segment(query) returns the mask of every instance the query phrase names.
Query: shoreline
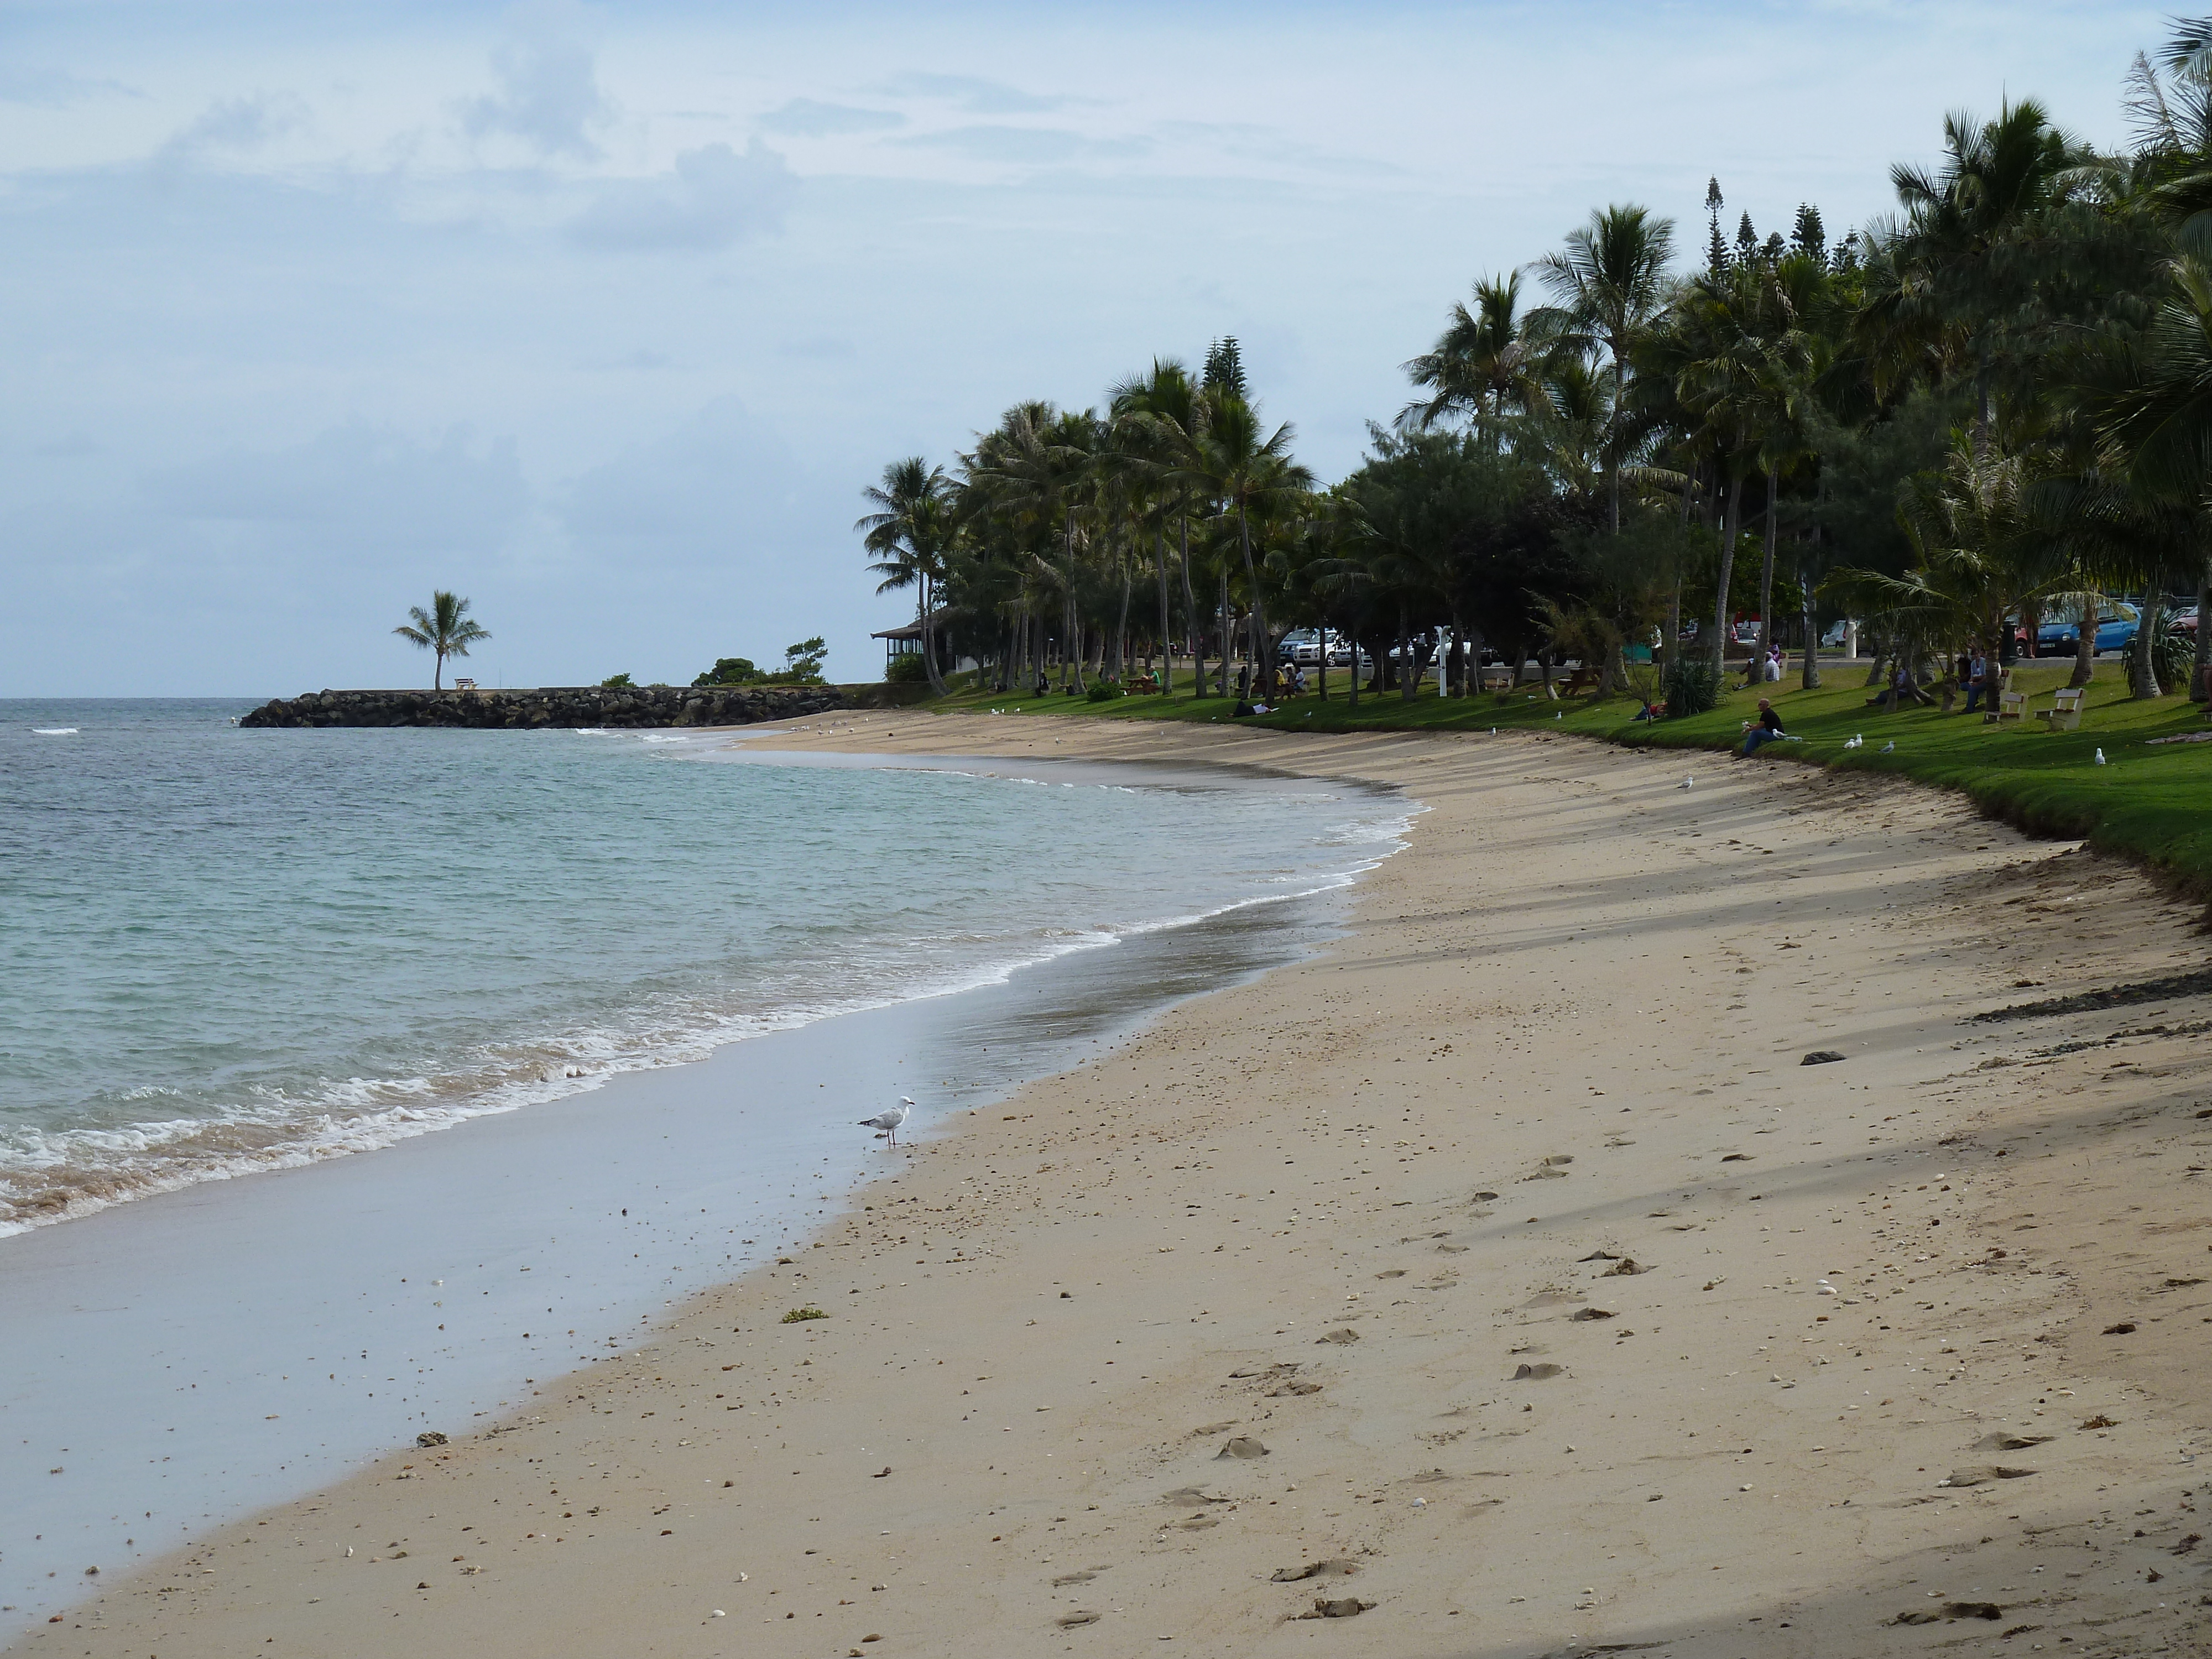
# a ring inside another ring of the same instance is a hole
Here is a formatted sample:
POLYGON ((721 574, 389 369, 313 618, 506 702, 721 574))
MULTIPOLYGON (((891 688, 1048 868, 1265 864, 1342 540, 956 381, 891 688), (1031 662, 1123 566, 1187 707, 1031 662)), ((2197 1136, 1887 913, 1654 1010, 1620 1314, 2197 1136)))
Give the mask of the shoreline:
MULTIPOLYGON (((184 1184, 6 1238, 0 1313, 17 1359, 0 1370, 0 1409, 13 1450, 0 1451, 0 1489, 25 1495, 0 1546, 0 1641, 54 1610, 40 1591, 99 1564, 110 1575, 202 1530, 343 1475, 426 1430, 471 1427, 530 1396, 538 1378, 605 1358, 605 1340, 665 1310, 683 1287, 722 1279, 804 1235, 867 1180, 874 1147, 852 1120, 903 1091, 924 1097, 915 1129, 1083 1059, 1218 976, 1237 981, 1296 952, 1271 936, 1267 906, 1310 928, 1331 925, 1342 881, 1049 942, 1045 954, 722 1042, 700 1056, 610 1072, 530 1105, 472 1115, 379 1147, 184 1184), (992 1033, 984 1052, 947 1058, 972 1030, 992 1033), (838 1103, 825 1111, 807 1097, 826 1087, 838 1103)), ((1030 780, 1082 787, 1119 778, 1126 769, 1038 762, 1017 769, 1030 780)), ((1249 789, 1209 768, 1203 787, 1249 789)))
POLYGON ((1892 1653, 2022 1626, 2023 1646, 2075 1633, 2111 1652, 2172 1651, 2204 1636, 2191 1459, 2209 1450, 2201 1348, 2200 1061, 2184 1031, 2207 999, 1967 1024, 1969 1015, 2200 964, 2186 916, 2124 867, 2017 836, 1932 793, 1743 768, 1679 793, 1680 760, 1548 742, 1028 728, 902 713, 752 743, 1242 760, 1396 784, 1427 805, 1407 848, 1352 890, 1353 927, 1320 955, 1170 1010, 1127 1043, 914 1151, 799 1253, 690 1301, 635 1355, 580 1373, 526 1419, 385 1463, 198 1542, 17 1643, 19 1653, 450 1652, 1013 1653, 1197 1641, 1211 1651, 1534 1654, 1642 1641, 1668 1652, 1892 1653), (1310 1621, 1316 1601, 1370 1607, 1310 1621))

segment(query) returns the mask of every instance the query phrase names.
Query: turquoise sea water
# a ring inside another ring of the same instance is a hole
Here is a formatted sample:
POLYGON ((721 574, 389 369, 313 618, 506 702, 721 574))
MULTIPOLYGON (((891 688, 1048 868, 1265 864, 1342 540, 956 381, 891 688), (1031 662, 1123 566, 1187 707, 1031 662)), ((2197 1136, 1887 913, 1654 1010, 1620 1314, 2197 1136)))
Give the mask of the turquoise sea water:
POLYGON ((1320 785, 1233 787, 1198 776, 1125 781, 1099 768, 1018 779, 972 769, 715 763, 727 738, 666 733, 237 730, 244 702, 0 702, 0 1233, 68 1218, 149 1192, 354 1152, 593 1086, 611 1073, 696 1058, 720 1044, 849 1009, 939 994, 1002 977, 1021 965, 1244 904, 1338 884, 1391 846, 1404 809, 1389 799, 1320 785))

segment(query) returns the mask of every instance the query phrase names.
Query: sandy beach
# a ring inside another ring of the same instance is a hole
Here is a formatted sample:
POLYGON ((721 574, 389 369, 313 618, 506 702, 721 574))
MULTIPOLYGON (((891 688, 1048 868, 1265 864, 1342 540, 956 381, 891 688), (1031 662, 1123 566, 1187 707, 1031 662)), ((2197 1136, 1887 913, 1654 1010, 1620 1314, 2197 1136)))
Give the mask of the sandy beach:
POLYGON ((1133 1039, 897 1152, 826 1231, 781 1262, 686 1302, 635 1350, 554 1380, 506 1422, 467 1425, 128 1576, 111 1571, 9 1653, 173 1659, 239 1656, 1309 1654, 1335 1656, 2172 1654, 2212 1650, 2206 1350, 2212 1339, 2211 990, 2199 917, 2124 866, 1992 826, 1952 796, 1790 766, 1642 755, 1561 738, 1295 738, 1240 731, 902 714, 827 716, 749 747, 1246 765, 1400 787, 1424 806, 1406 849, 1364 878, 1348 932, 1301 963, 1175 1007, 1133 1039))

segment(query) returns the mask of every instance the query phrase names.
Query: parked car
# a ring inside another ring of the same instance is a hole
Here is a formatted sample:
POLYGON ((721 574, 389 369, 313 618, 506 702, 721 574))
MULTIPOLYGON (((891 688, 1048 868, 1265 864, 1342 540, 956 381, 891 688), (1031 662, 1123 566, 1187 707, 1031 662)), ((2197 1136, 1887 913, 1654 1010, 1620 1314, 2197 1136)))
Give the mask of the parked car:
POLYGON ((1347 637, 1333 629, 1301 629, 1285 634, 1278 647, 1278 656, 1281 660, 1310 668, 1319 665, 1325 651, 1330 667, 1350 667, 1352 659, 1351 642, 1347 637))
POLYGON ((1850 624, 1847 620, 1839 620, 1831 624, 1820 636, 1819 643, 1824 648, 1840 649, 1844 642, 1850 624))
MULTIPOLYGON (((2134 638, 2141 627, 2141 611, 2132 604, 2115 601, 2109 609, 2100 609, 2094 636, 2094 650, 2100 653, 2123 650, 2134 638)), ((2078 621, 2045 623, 2038 632, 2037 647, 2039 654, 2062 654, 2077 648, 2081 630, 2078 621)))

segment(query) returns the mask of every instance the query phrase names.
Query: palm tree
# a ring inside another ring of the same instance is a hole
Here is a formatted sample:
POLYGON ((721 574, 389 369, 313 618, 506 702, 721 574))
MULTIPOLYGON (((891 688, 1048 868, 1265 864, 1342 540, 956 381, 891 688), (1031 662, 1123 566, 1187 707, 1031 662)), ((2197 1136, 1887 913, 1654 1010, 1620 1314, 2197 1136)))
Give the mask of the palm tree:
POLYGON ((2086 207, 2070 214, 2088 183, 2089 152, 2054 126, 2041 104, 2027 100, 2002 105, 1996 118, 1978 124, 1961 112, 1946 118, 1944 162, 1936 172, 1901 164, 1893 169, 1892 181, 1906 217, 1901 228, 1878 233, 1861 324, 1881 383, 1894 384, 1906 373, 1955 368, 1972 374, 1977 408, 1973 440, 1984 457, 1991 448, 1996 382, 2008 370, 2025 370, 2025 348, 2048 328, 2055 299, 2070 284, 2094 276, 2084 252, 2095 243, 2078 234, 2089 222, 2086 207))
MULTIPOLYGON (((1109 390, 1109 416, 1117 450, 1146 474, 1151 488, 1133 490, 1152 526, 1159 588, 1161 647, 1166 659, 1162 682, 1163 691, 1172 690, 1170 604, 1164 545, 1166 525, 1171 519, 1178 527, 1178 560, 1187 630, 1194 629, 1197 611, 1190 576, 1189 525, 1194 501, 1188 473, 1206 406, 1184 364, 1174 359, 1154 359, 1149 375, 1129 377, 1109 390)), ((1195 656, 1195 643, 1187 637, 1186 647, 1195 656)), ((1202 692, 1204 674, 1200 663, 1197 677, 1202 692)))
POLYGON ((471 601, 443 590, 434 591, 433 605, 428 612, 418 606, 410 608, 412 624, 399 625, 392 632, 421 647, 434 652, 436 661, 433 690, 442 690, 442 665, 447 657, 467 657, 470 645, 492 638, 489 632, 467 616, 471 601))
POLYGON ((854 529, 864 533, 864 548, 877 557, 869 570, 882 577, 878 593, 910 586, 917 589, 917 617, 927 677, 934 695, 943 697, 947 690, 936 659, 933 586, 944 579, 947 549, 954 526, 950 504, 951 486, 943 470, 916 456, 887 465, 879 484, 863 490, 864 497, 878 509, 858 520, 854 529))
POLYGON ((1430 398, 1408 404, 1396 421, 1402 429, 1425 429, 1452 416, 1468 416, 1485 431, 1493 451, 1500 440, 1498 423, 1510 410, 1526 410, 1542 402, 1548 343, 1533 331, 1519 312, 1521 282, 1518 271, 1498 278, 1485 277, 1474 283, 1474 312, 1463 302, 1455 302, 1447 327, 1432 350, 1401 365, 1414 385, 1430 391, 1430 398))
POLYGON ((2075 573, 2060 543, 2031 510, 2032 463, 2021 456, 1978 454, 1970 436, 1957 443, 1941 476, 1920 475, 1904 486, 1899 514, 1914 552, 1915 568, 1898 578, 1857 568, 1839 569, 1831 579, 1832 588, 1869 611, 1885 614, 1905 634, 1929 650, 1953 651, 1976 640, 1993 643, 2009 625, 2008 618, 2074 586, 2075 573))
POLYGON ((1294 428, 1285 422, 1267 435, 1255 407, 1243 398, 1224 390, 1208 397, 1206 419, 1187 474, 1212 497, 1224 520, 1234 518, 1245 579, 1253 634, 1253 659, 1263 685, 1273 683, 1273 647, 1262 590, 1252 551, 1251 520, 1309 495, 1315 484, 1314 474, 1290 457, 1294 428))
MULTIPOLYGON (((1802 416, 1804 373, 1810 356, 1790 293, 1765 260, 1734 261, 1725 273, 1700 275, 1687 286, 1673 314, 1669 343, 1679 402, 1700 422, 1727 485, 1711 650, 1715 673, 1723 672, 1729 619, 1729 587, 1741 520, 1741 496, 1747 474, 1771 435, 1788 431, 1802 416)), ((1771 525, 1776 463, 1767 468, 1771 525)))
POLYGON ((1620 525, 1620 467, 1623 460, 1619 427, 1633 349, 1639 337, 1662 313, 1669 296, 1666 267, 1672 252, 1673 222, 1631 204, 1594 212, 1588 225, 1568 234, 1565 248, 1538 260, 1537 270, 1558 304, 1553 314, 1562 335, 1604 349, 1612 372, 1613 424, 1605 460, 1610 529, 1617 534, 1620 525))

